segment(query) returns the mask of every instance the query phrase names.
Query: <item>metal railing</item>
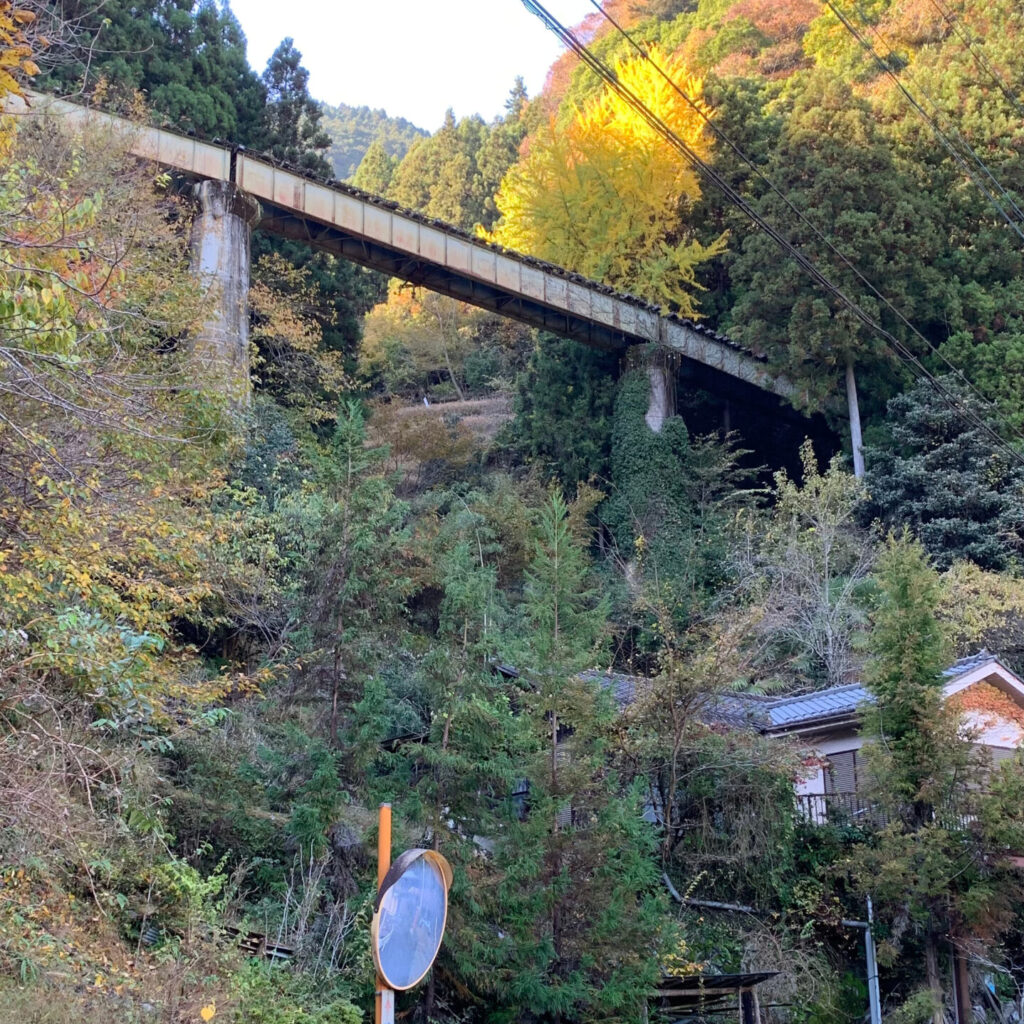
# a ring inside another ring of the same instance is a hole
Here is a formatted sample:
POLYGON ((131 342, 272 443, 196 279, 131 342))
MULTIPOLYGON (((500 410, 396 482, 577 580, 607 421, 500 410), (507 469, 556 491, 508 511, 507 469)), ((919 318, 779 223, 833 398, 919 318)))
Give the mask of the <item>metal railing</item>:
MULTIPOLYGON (((894 820, 893 808, 882 805, 879 801, 863 793, 849 792, 837 792, 817 794, 796 794, 798 817, 807 824, 859 828, 869 830, 882 829, 894 820)), ((973 791, 957 799, 931 809, 933 819, 950 831, 968 830, 977 819, 977 807, 976 800, 985 794, 973 791)))
POLYGON ((888 824, 890 817, 886 810, 876 801, 863 794, 837 792, 831 793, 797 795, 797 806, 800 817, 809 824, 878 829, 888 824))

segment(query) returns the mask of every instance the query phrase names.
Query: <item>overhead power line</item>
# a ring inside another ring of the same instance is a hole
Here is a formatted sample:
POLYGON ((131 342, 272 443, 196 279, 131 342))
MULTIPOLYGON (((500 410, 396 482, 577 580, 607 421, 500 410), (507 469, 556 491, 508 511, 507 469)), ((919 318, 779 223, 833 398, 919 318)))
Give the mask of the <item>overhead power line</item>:
MULTIPOLYGON (((668 73, 651 55, 649 50, 604 9, 599 0, 590 0, 591 4, 680 97, 694 110, 707 126, 786 206, 791 213, 814 234, 817 239, 834 254, 880 302, 895 315, 900 322, 924 344, 925 348, 940 359, 981 404, 989 407, 995 417, 1000 416, 996 403, 983 394, 946 356, 933 346, 918 328, 861 271, 791 200, 781 189, 727 134, 705 111, 668 73)), ((1011 430, 1019 440, 1024 441, 1024 435, 1011 430)))
POLYGON ((573 32, 559 21, 537 0, 521 0, 525 7, 540 20, 658 134, 677 150, 707 178, 736 206, 796 262, 813 281, 840 300, 860 322, 884 339, 894 352, 908 364, 914 372, 928 380, 951 410, 980 429, 991 438, 994 444, 1013 460, 1024 465, 1024 458, 988 423, 968 408, 938 380, 902 342, 876 321, 798 249, 777 229, 763 218, 716 170, 682 139, 630 89, 620 82, 615 72, 589 49, 573 32))
POLYGON ((1020 115, 1024 118, 1024 107, 997 71, 990 63, 984 55, 975 49, 969 36, 961 30, 959 19, 947 11, 939 0, 928 0, 949 25, 978 63, 989 75, 1007 99, 1016 109, 1020 115))
MULTIPOLYGON (((1010 227, 1024 242, 1024 229, 1006 210, 1000 202, 984 183, 977 178, 962 154, 943 131, 938 124, 919 103, 887 61, 882 58, 867 39, 833 0, 822 0, 883 72, 891 79, 913 108, 928 124, 939 141, 976 187, 981 191, 1010 227)), ((997 182, 997 189, 1005 194, 1005 190, 997 182)))

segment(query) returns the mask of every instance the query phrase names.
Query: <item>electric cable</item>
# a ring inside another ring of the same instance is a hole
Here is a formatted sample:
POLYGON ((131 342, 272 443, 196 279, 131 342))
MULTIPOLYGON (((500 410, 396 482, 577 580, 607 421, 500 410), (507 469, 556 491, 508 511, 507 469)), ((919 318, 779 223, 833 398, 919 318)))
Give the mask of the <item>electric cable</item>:
MULTIPOLYGON (((649 63, 665 81, 694 111, 715 134, 784 203, 787 207, 857 278, 879 301, 893 313, 904 326, 918 338, 933 355, 937 356, 960 381, 983 405, 987 405, 998 418, 999 412, 996 403, 983 394, 966 376, 962 370, 954 364, 930 342, 923 334, 860 270, 789 198, 759 166, 741 150, 692 97, 687 94, 650 54, 649 50, 641 44, 611 15, 607 12, 598 0, 590 0, 591 4, 635 50, 642 57, 649 63)), ((1019 440, 1024 441, 1024 434, 1010 429, 1019 440)))
POLYGON ((941 6, 940 0, 928 0, 939 13, 961 40, 980 66, 987 72, 997 86, 1007 99, 1016 109, 1020 115, 1024 118, 1024 106, 1012 92, 1004 80, 981 53, 975 50, 968 35, 960 31, 959 27, 960 21, 941 6))
POLYGON ((891 79, 913 108, 931 127, 934 134, 976 187, 981 191, 1010 227, 1024 242, 1024 230, 1006 211, 997 199, 982 182, 977 180, 963 156, 938 125, 910 92, 890 65, 877 52, 872 45, 833 0, 822 0, 884 73, 891 79))
POLYGON ((706 161, 628 88, 620 82, 614 71, 598 57, 569 29, 560 22, 537 0, 521 0, 525 7, 540 20, 658 134, 697 168, 736 206, 787 253, 815 283, 840 299, 858 320, 885 340, 896 354, 906 362, 913 372, 927 379, 951 410, 989 435, 995 445, 1015 461, 1024 465, 1024 456, 1010 445, 989 423, 979 417, 943 385, 900 340, 879 324, 783 235, 755 211, 745 199, 706 161))

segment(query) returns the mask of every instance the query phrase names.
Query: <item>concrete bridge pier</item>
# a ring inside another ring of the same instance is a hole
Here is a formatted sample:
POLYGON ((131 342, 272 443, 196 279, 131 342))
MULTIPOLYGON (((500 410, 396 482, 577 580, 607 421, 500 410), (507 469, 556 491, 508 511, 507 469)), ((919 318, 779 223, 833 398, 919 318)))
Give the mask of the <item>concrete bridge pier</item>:
POLYGON ((666 420, 675 414, 675 391, 673 371, 667 360, 655 358, 648 361, 647 370, 650 386, 650 403, 644 420, 654 433, 660 433, 666 420))
POLYGON ((247 305, 250 276, 250 232, 260 218, 261 210, 258 202, 228 181, 208 180, 197 184, 194 189, 200 208, 193 222, 191 237, 192 269, 214 300, 212 315, 192 339, 192 354, 197 371, 213 382, 237 411, 246 408, 250 401, 248 312, 247 305))

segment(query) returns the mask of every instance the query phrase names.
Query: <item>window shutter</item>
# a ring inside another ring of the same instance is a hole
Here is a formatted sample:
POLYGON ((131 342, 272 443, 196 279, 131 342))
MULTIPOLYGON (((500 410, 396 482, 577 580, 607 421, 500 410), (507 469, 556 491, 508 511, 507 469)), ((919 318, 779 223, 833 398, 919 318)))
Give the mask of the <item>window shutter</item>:
POLYGON ((986 749, 992 761, 993 767, 997 767, 1002 761, 1011 760, 1016 757, 1017 751, 1015 748, 1007 748, 991 746, 987 746, 986 749))
POLYGON ((826 793, 856 793, 856 751, 846 751, 830 755, 829 759, 830 767, 826 775, 826 793))

